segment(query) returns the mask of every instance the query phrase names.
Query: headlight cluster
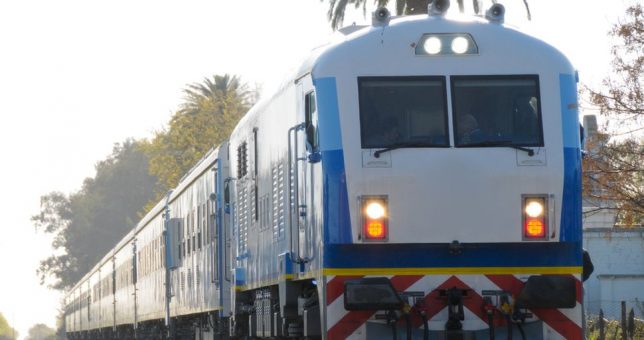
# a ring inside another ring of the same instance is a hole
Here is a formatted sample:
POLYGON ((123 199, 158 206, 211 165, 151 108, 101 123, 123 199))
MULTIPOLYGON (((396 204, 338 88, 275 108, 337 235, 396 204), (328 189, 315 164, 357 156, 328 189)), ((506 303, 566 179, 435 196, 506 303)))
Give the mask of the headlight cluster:
POLYGON ((416 55, 427 55, 431 56, 442 55, 465 55, 478 54, 478 47, 470 34, 464 33, 439 33, 435 34, 424 34, 421 38, 416 46, 415 51, 416 55))
POLYGON ((547 240, 548 236, 547 211, 547 199, 545 195, 541 196, 542 195, 529 196, 525 195, 522 199, 523 215, 523 240, 547 240))
POLYGON ((388 202, 386 196, 364 196, 361 198, 362 222, 362 234, 365 241, 388 241, 388 202))

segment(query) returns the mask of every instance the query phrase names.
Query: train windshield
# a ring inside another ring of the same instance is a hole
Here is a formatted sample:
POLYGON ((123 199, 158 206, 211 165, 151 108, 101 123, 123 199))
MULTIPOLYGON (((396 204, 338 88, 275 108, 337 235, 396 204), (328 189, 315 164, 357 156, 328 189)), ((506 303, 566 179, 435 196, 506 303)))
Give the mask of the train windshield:
POLYGON ((455 146, 460 147, 477 146, 543 146, 539 97, 537 76, 473 76, 463 77, 451 77, 452 99, 454 122, 455 146))
POLYGON ((406 145, 406 147, 445 147, 450 145, 447 130, 447 114, 445 77, 360 77, 359 82, 359 95, 361 130, 361 140, 362 148, 385 148, 397 145, 406 145))

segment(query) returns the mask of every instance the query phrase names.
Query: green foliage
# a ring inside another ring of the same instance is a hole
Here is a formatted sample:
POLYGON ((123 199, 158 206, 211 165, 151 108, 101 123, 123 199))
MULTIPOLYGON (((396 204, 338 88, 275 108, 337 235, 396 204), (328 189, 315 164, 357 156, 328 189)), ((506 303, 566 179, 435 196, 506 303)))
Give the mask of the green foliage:
POLYGON ((169 189, 177 185, 179 180, 207 151, 225 140, 241 117, 245 114, 257 94, 248 90, 238 77, 226 75, 217 75, 200 83, 188 85, 184 91, 185 99, 180 109, 172 118, 167 128, 159 132, 149 141, 128 140, 122 144, 116 144, 111 155, 97 164, 95 177, 85 179, 80 191, 70 194, 52 192, 41 197, 41 208, 39 214, 31 217, 36 229, 54 235, 53 247, 56 253, 41 262, 38 272, 42 282, 56 289, 64 289, 73 285, 103 257, 138 221, 169 189))
MULTIPOLYGON (((586 325, 587 339, 590 340, 622 340, 622 330, 620 321, 616 320, 604 320, 604 334, 605 338, 601 339, 600 335, 599 324, 599 319, 595 318, 587 321, 586 325)), ((644 321, 635 319, 635 325, 634 330, 633 339, 644 339, 644 321)))
POLYGON ((5 340, 16 339, 18 335, 18 332, 10 326, 8 322, 1 312, 0 315, 0 340, 5 340))
POLYGON ((37 324, 29 328, 28 335, 25 340, 56 340, 56 331, 44 324, 37 324))
POLYGON ((85 179, 82 188, 78 192, 67 195, 59 192, 53 192, 41 197, 41 212, 31 218, 37 229, 54 235, 53 247, 57 252, 40 263, 39 274, 43 284, 49 278, 53 282, 48 282, 51 288, 63 289, 72 285, 104 256, 109 249, 133 227, 139 218, 137 213, 153 195, 156 179, 148 173, 148 156, 141 150, 140 143, 130 140, 120 144, 116 144, 110 157, 96 165, 96 177, 85 179))
POLYGON ((183 175, 190 170, 205 153, 228 138, 233 128, 250 107, 253 93, 247 90, 247 86, 241 83, 238 77, 226 75, 221 76, 216 75, 211 79, 207 78, 201 83, 190 84, 184 91, 185 100, 180 109, 171 119, 167 128, 155 134, 154 138, 144 144, 144 149, 150 158, 149 173, 158 178, 158 189, 154 198, 148 204, 145 210, 149 210, 169 189, 175 187, 183 175))

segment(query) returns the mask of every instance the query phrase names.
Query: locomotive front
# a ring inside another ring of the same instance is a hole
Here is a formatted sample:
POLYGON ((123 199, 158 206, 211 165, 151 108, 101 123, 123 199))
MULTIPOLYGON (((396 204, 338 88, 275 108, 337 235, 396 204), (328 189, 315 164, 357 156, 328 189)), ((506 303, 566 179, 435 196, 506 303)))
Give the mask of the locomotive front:
POLYGON ((317 97, 317 123, 321 169, 318 186, 323 193, 323 264, 325 299, 322 307, 328 339, 368 339, 391 338, 391 331, 416 337, 431 336, 488 339, 490 335, 556 339, 582 339, 580 147, 575 70, 561 53, 543 42, 502 25, 502 8, 496 6, 485 19, 448 18, 436 7, 432 15, 390 19, 386 14, 374 17, 374 25, 349 34, 344 41, 322 52, 310 72, 317 97))

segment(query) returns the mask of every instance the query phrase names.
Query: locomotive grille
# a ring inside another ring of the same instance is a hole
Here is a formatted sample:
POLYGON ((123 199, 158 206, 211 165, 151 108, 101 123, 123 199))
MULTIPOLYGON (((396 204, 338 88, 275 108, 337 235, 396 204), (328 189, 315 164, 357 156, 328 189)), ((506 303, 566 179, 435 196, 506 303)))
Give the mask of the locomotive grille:
POLYGON ((188 289, 191 289, 193 284, 193 277, 192 268, 188 268, 187 283, 188 289))
POLYGON ((247 192, 244 181, 238 181, 237 190, 239 194, 237 214, 237 219, 239 227, 238 249, 240 253, 245 252, 247 248, 248 236, 249 212, 248 192, 247 192))
POLYGON ((185 278, 183 270, 180 275, 180 284, 182 292, 184 289, 185 291, 185 278))
POLYGON ((199 265, 197 265, 195 273, 196 282, 196 286, 199 287, 200 287, 200 277, 201 275, 199 265))
POLYGON ((272 216, 273 232, 273 238, 276 240, 284 237, 285 227, 285 196, 284 165, 281 163, 272 169, 272 208, 273 212, 272 216))

